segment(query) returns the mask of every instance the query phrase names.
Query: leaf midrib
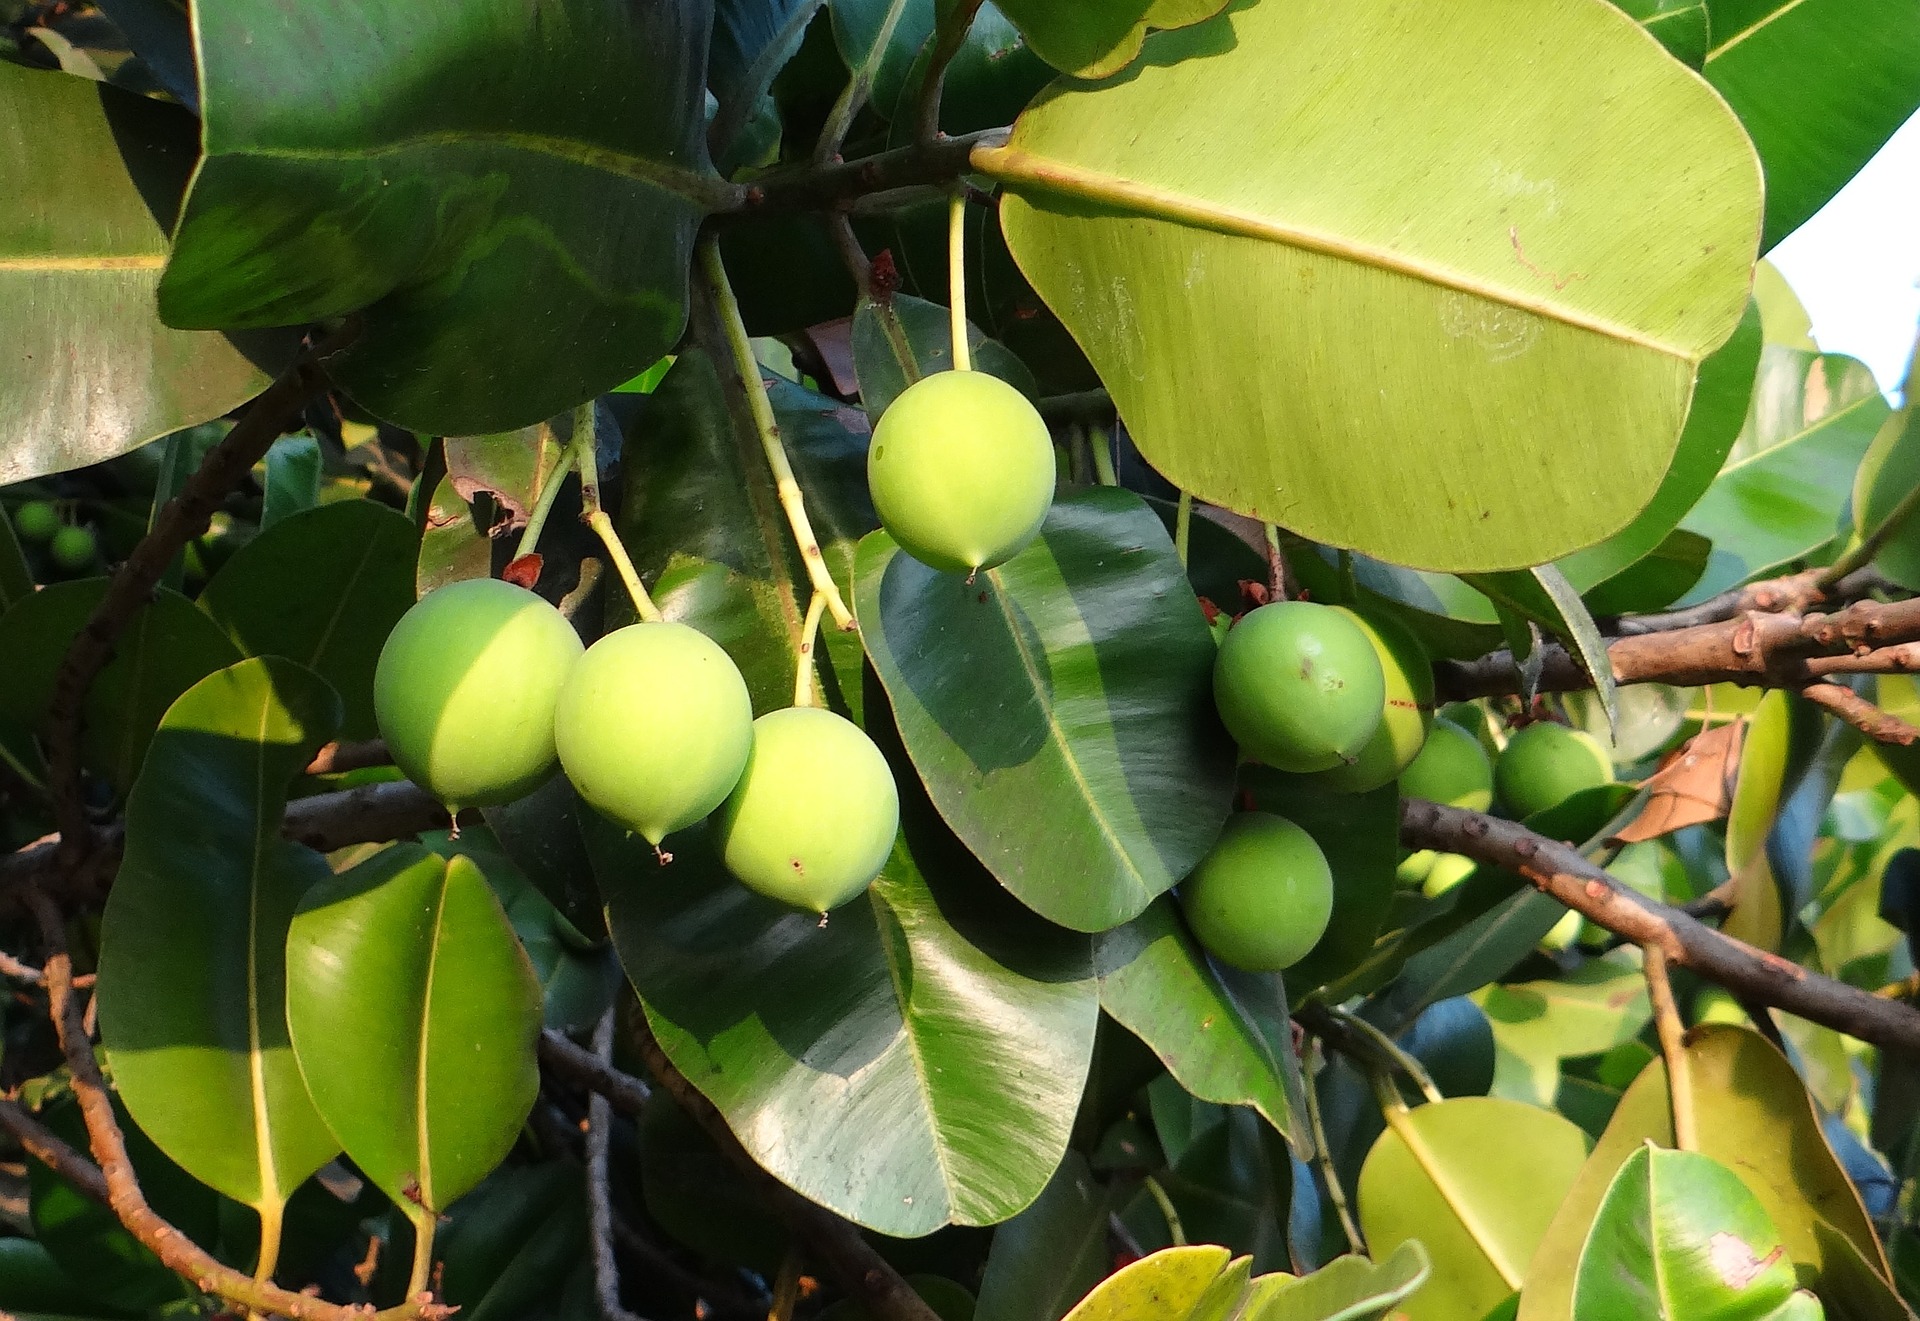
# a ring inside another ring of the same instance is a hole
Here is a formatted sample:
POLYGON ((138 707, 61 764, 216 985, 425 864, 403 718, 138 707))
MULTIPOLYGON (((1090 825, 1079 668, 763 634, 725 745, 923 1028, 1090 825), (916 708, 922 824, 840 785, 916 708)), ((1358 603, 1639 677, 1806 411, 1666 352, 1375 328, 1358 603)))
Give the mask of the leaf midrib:
POLYGON ((254 844, 249 881, 247 972, 247 1005, 249 1044, 249 1066, 260 1182, 260 1202, 255 1205, 257 1210, 284 1204, 272 1144, 260 1022, 259 963, 259 899, 267 849, 278 832, 277 814, 265 813, 268 762, 266 742, 273 704, 264 700, 260 704, 259 726, 255 741, 254 844))
POLYGON ((497 130, 470 132, 443 130, 405 136, 375 145, 336 148, 304 147, 240 146, 210 150, 208 160, 244 158, 299 161, 343 161, 372 160, 442 147, 493 148, 549 157, 630 180, 674 194, 704 208, 717 208, 732 200, 735 190, 724 179, 678 165, 550 134, 497 130))
POLYGON ((1495 1272, 1510 1290, 1518 1290, 1523 1282, 1524 1268, 1517 1268, 1495 1249, 1492 1233, 1472 1211, 1461 1194, 1443 1174, 1439 1162, 1413 1122, 1411 1112, 1403 1111, 1388 1114, 1389 1123, 1467 1234, 1495 1272))
POLYGON ((1786 0, 1786 2, 1755 23, 1735 34, 1725 42, 1712 46, 1706 57, 1706 62, 1709 66, 1714 60, 1742 43, 1803 4, 1806 0, 1786 0))
POLYGON ((429 1135, 428 1089, 432 1010, 437 961, 452 878, 452 862, 445 862, 442 867, 428 951, 428 960, 423 983, 415 1092, 417 1149, 415 1177, 422 1215, 433 1215, 438 1209, 433 1195, 429 1135))

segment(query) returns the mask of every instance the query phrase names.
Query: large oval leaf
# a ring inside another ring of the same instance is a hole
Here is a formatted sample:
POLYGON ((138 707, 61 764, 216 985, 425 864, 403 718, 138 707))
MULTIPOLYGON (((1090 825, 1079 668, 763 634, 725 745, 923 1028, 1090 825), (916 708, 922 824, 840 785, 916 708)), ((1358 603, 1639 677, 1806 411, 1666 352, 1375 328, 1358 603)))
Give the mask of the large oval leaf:
POLYGON ((285 954, 288 925, 303 894, 331 874, 323 856, 280 835, 288 785, 338 727, 341 705, 330 687, 314 673, 284 659, 246 660, 198 682, 167 711, 128 803, 125 852, 102 919, 98 996, 101 1034, 120 1094, 155 1144, 196 1177, 259 1212, 274 1238, 286 1199, 340 1149, 310 1100, 287 1038, 285 954))
MULTIPOLYGON (((1876 435, 1856 474, 1852 499, 1854 534, 1863 538, 1881 528, 1920 485, 1920 415, 1909 406, 1891 415, 1876 435)), ((1872 564, 1898 584, 1911 590, 1920 582, 1920 520, 1909 510, 1895 526, 1899 529, 1884 544, 1872 564)))
POLYGON ((1145 456, 1175 483, 1212 502, 1398 563, 1455 571, 1528 567, 1621 530, 1653 498, 1675 450, 1698 362, 1733 332, 1745 303, 1761 208, 1759 166, 1739 124, 1716 95, 1628 17, 1600 0, 1502 0, 1460 11, 1381 0, 1311 0, 1243 7, 1211 23, 1152 38, 1153 54, 1123 76, 1083 91, 1057 85, 1024 113, 1007 148, 975 152, 975 163, 1009 185, 1001 221, 1021 267, 1094 360, 1145 456), (1193 399, 1208 400, 1206 425, 1194 426, 1193 399))
POLYGON ((427 434, 479 434, 535 424, 619 384, 669 350, 684 326, 691 239, 717 188, 703 146, 707 7, 695 0, 633 5, 617 0, 561 0, 535 8, 510 0, 422 8, 392 0, 320 0, 290 22, 280 0, 209 0, 192 7, 202 93, 204 152, 158 293, 169 325, 224 328, 299 324, 365 309, 364 331, 327 365, 332 378, 376 415, 427 434))
POLYGON ((1809 218, 1837 192, 1920 105, 1920 9, 1860 0, 1707 0, 1712 41, 1702 72, 1741 117, 1765 164, 1767 201, 1764 247, 1771 247, 1809 218))
POLYGON ((539 1089, 534 1047, 541 1027, 541 993, 533 970, 480 869, 465 857, 444 858, 416 844, 396 844, 310 890, 293 919, 287 949, 287 1016, 294 1048, 316 1106, 356 1166, 411 1216, 436 1215, 479 1182, 508 1154, 539 1089))
POLYGON ((1230 806, 1233 754, 1211 705, 1213 639, 1162 524, 1138 496, 1106 487, 1058 498, 1037 541, 1015 558, 971 582, 927 568, 902 552, 883 531, 863 540, 858 559, 856 606, 869 656, 893 704, 907 750, 942 816, 1003 884, 1037 913, 1075 930, 1100 931, 1128 921, 1187 874, 1216 838, 1230 806))
POLYGON ((895 1236, 923 1235, 947 1223, 988 1224, 1009 1218, 1039 1195, 1064 1153, 1091 1058, 1099 1007, 1085 940, 1044 924, 1009 899, 946 832, 924 799, 903 785, 903 832, 885 871, 864 898, 835 911, 828 923, 759 897, 729 877, 701 828, 670 838, 670 866, 602 821, 589 835, 617 949, 664 1050, 717 1106, 753 1157, 790 1186, 858 1223, 895 1236))
POLYGON ((375 737, 372 690, 374 669, 388 633, 415 600, 414 567, 420 540, 411 522, 398 512, 368 500, 347 500, 289 516, 244 545, 210 580, 198 603, 247 655, 277 655, 305 664, 331 683, 344 703, 343 737, 359 739, 375 737))
POLYGON ((1632 1154, 1614 1179, 1580 1256, 1572 1316, 1595 1321, 1619 1317, 1680 1318, 1709 1316, 1734 1321, 1818 1321, 1823 1314, 1810 1295, 1798 1294, 1796 1277, 1766 1210, 1733 1172, 1705 1155, 1643 1147, 1632 1154))
POLYGON ((1405 1304, 1412 1321, 1477 1321, 1519 1287, 1533 1252, 1588 1155, 1586 1134, 1555 1112, 1503 1099, 1468 1097, 1430 1104, 1389 1115, 1390 1125, 1367 1158, 1358 1186, 1361 1228, 1373 1252, 1381 1253, 1411 1239, 1424 1243, 1434 1262, 1433 1281, 1405 1304))
POLYGON ((0 453, 0 486, 105 460, 171 431, 219 416, 263 390, 293 348, 286 336, 250 337, 243 347, 223 335, 172 330, 161 323, 152 302, 174 214, 195 158, 192 119, 178 109, 82 79, 0 64, 0 172, 9 182, 9 201, 0 210, 0 334, 9 347, 0 359, 0 403, 9 422, 0 453))
POLYGON ((1082 78, 1099 78, 1112 74, 1133 60, 1140 52, 1149 27, 1167 29, 1198 23, 1220 12, 1227 0, 1001 0, 1001 6, 1040 56, 1056 68, 1082 78))
POLYGON ((1793 711, 1788 693, 1778 690, 1766 693, 1749 721, 1741 744, 1737 776, 1726 823, 1724 859, 1733 885, 1732 909, 1723 927, 1730 935, 1770 952, 1778 949, 1783 935, 1784 916, 1780 889, 1766 845, 1780 811, 1792 754, 1793 711))

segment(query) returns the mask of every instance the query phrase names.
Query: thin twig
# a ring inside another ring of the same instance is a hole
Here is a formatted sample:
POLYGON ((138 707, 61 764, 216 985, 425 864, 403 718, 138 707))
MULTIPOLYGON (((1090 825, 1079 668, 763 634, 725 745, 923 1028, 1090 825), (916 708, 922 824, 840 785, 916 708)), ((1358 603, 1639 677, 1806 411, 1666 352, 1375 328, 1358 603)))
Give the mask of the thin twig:
POLYGON ((1187 1238, 1182 1221, 1174 1204, 1160 1183, 1152 1175, 1145 1175, 1142 1184, 1156 1204, 1165 1223, 1172 1247, 1183 1247, 1187 1245, 1187 1238))
POLYGON ((827 608, 842 631, 852 631, 857 625, 827 567, 805 507, 804 496, 793 471, 736 298, 726 274, 716 241, 709 237, 700 244, 701 263, 732 356, 735 373, 747 399, 775 484, 779 501, 787 517, 814 590, 825 595, 827 608))
POLYGON ((1309 1076, 1303 1089, 1309 1123, 1315 1146, 1315 1158, 1330 1199, 1334 1204, 1343 1233, 1351 1250, 1358 1254, 1366 1253, 1366 1243, 1353 1217, 1348 1200, 1333 1159, 1323 1120, 1314 1078, 1309 1076))
POLYGON ((609 1098, 615 1107, 630 1116, 638 1116, 651 1097, 651 1089, 642 1081, 615 1069, 592 1052, 582 1049, 556 1030, 545 1029, 538 1043, 538 1052, 541 1063, 554 1073, 581 1088, 609 1098))
POLYGON ((12 1100, 0 1099, 0 1128, 5 1128, 27 1153, 58 1175, 64 1182, 90 1200, 102 1206, 110 1206, 107 1182, 97 1166, 43 1125, 20 1104, 12 1100))
POLYGON ((389 766, 393 764, 391 754, 384 740, 375 739, 357 742, 330 742, 322 746, 305 769, 304 774, 312 776, 344 773, 364 769, 389 766))
MULTIPOLYGON (((608 1166, 612 1109, 607 1097, 598 1091, 590 1091, 586 1140, 587 1166, 586 1174, 595 1292, 602 1321, 642 1321, 621 1304, 619 1272, 614 1249, 613 1218, 608 1180, 608 1166)), ((602 1068, 611 1068, 615 1009, 608 1007, 593 1032, 593 1055, 602 1068)))
POLYGON ((93 682, 112 657, 115 644, 136 613, 146 604, 181 548, 205 533, 227 493, 241 482, 312 396, 327 385, 322 360, 347 345, 358 333, 359 321, 352 320, 321 343, 301 353, 218 444, 212 447, 178 493, 162 507, 151 528, 116 571, 97 605, 63 656, 53 682, 47 724, 48 776, 56 822, 63 841, 62 866, 77 866, 89 831, 81 779, 81 727, 84 702, 93 682))
POLYGON ((1383 1062, 1397 1069, 1413 1081, 1427 1101, 1436 1103, 1443 1099, 1442 1093, 1423 1064, 1378 1027, 1361 1016, 1333 1006, 1326 1006, 1325 1014, 1369 1042, 1383 1062))
POLYGON ((825 606, 825 598, 820 592, 813 592, 803 624, 800 642, 796 650, 796 672, 792 705, 796 707, 808 707, 816 705, 816 654, 819 625, 825 606))
POLYGON ((1920 731, 1904 720, 1880 708, 1850 688, 1835 683, 1810 683, 1800 689, 1801 696, 1821 707, 1877 742, 1909 747, 1920 739, 1920 731))
POLYGON ((1704 925, 1682 911, 1650 899, 1615 880, 1572 847, 1543 837, 1518 823, 1417 799, 1402 803, 1400 837, 1405 847, 1455 853, 1514 872, 1595 924, 1644 948, 1659 948, 1670 967, 1684 967, 1740 996, 1746 996, 1881 1047, 1920 1051, 1920 1011, 1831 979, 1778 955, 1762 951, 1704 925))
POLYGON ((1672 1115, 1677 1148, 1684 1151, 1698 1151, 1698 1133, 1692 1099, 1689 1062, 1685 1050, 1685 1032, 1669 978, 1665 953, 1656 944, 1644 948, 1643 968, 1658 1037, 1667 1068, 1672 1115))
POLYGON ((963 47, 982 0, 960 0, 940 21, 920 90, 915 119, 917 139, 921 142, 932 142, 939 137, 939 116, 945 75, 949 65, 963 47))

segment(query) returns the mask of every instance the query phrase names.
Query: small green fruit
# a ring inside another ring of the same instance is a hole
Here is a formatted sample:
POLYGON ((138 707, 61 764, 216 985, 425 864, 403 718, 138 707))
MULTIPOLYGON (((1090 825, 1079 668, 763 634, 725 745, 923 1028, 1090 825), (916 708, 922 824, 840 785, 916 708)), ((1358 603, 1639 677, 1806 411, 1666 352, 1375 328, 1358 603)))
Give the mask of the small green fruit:
POLYGON ((1327 860, 1312 836, 1290 820, 1262 812, 1245 812, 1230 818, 1218 841, 1181 886, 1181 903, 1195 935, 1205 948, 1228 964, 1252 972, 1278 972, 1298 962, 1320 941, 1330 921, 1334 884, 1327 860))
POLYGON ((1386 697, 1386 678, 1372 642, 1353 616, 1334 608, 1303 602, 1276 602, 1255 609, 1236 623, 1219 649, 1214 672, 1215 701, 1225 725, 1247 755, 1277 769, 1294 772, 1323 771, 1354 762, 1380 725, 1386 697))
POLYGON ((1049 430, 1031 403, 1017 389, 995 377, 976 371, 948 371, 923 378, 898 395, 875 427, 867 466, 873 504, 887 532, 909 555, 940 571, 965 574, 999 565, 1026 547, 1036 536, 1051 506, 1055 483, 1055 459, 1049 430))
POLYGON ((93 565, 98 555, 98 543, 92 531, 85 527, 69 525, 60 527, 53 535, 49 547, 50 559, 63 571, 77 573, 93 565))
POLYGON ((375 717, 396 763, 407 776, 453 810, 508 802, 526 794, 548 777, 555 763, 554 711, 560 688, 584 649, 572 626, 545 599, 517 586, 490 578, 457 582, 433 591, 409 610, 390 634, 379 657, 374 683, 375 717))
POLYGON ((861 729, 834 713, 817 708, 795 707, 768 713, 754 722, 752 749, 739 782, 717 818, 717 836, 726 865, 737 878, 757 893, 807 911, 824 913, 860 895, 879 874, 893 848, 899 821, 898 791, 885 757, 861 729))
POLYGON ((625 627, 598 640, 573 669, 560 695, 553 719, 559 762, 581 798, 657 846, 667 834, 688 827, 716 810, 738 782, 753 740, 752 698, 738 669, 724 650, 704 634, 685 624, 653 622, 625 627))
POLYGON ((1436 855, 1421 884, 1422 891, 1428 898, 1436 898, 1460 884, 1476 871, 1478 864, 1474 860, 1458 854, 1445 853, 1436 855))
POLYGON ((1548 721, 1539 721, 1514 732, 1495 767, 1495 785, 1501 802, 1520 820, 1555 806, 1576 792, 1613 781, 1612 762, 1598 741, 1588 734, 1548 721))
POLYGON ((1494 776, 1492 765, 1478 739, 1451 721, 1439 720, 1433 725, 1421 750, 1399 777, 1401 796, 1425 799, 1472 811, 1485 812, 1492 803, 1494 776))
POLYGON ((39 544, 49 542, 61 528, 61 521, 56 507, 49 501, 30 501, 19 505, 14 514, 14 528, 22 541, 39 544))
POLYGON ((1380 725, 1359 752, 1356 761, 1322 773, 1321 781, 1338 792, 1365 793, 1394 781, 1419 753, 1432 726, 1435 691, 1430 659, 1418 640, 1398 621, 1385 614, 1364 614, 1342 607, 1334 607, 1354 621, 1367 636, 1381 664, 1385 681, 1385 701, 1380 725))

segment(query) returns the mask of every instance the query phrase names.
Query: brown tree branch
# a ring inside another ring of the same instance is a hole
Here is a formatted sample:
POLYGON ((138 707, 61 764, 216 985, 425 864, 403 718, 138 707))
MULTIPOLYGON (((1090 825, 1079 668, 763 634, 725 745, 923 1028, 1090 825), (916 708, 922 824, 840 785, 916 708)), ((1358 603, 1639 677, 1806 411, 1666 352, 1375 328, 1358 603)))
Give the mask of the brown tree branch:
POLYGON ((30 897, 48 952, 44 970, 54 1024, 86 1126, 93 1155, 103 1177, 109 1205, 120 1223, 166 1266, 202 1290, 259 1313, 303 1321, 445 1321, 456 1310, 435 1303, 425 1295, 378 1314, 370 1308, 338 1305, 259 1281, 218 1261, 151 1208, 138 1184, 111 1102, 109 1089, 98 1068, 74 989, 63 919, 52 901, 37 893, 30 897))
POLYGON ((1668 965, 1685 967, 1741 997, 1778 1008, 1883 1048, 1920 1051, 1920 1011, 1831 979, 1776 955, 1755 948, 1702 924, 1678 909, 1650 900, 1618 882, 1571 847, 1539 836, 1516 823, 1415 798, 1403 801, 1400 835, 1406 847, 1455 853, 1517 873, 1588 920, 1644 948, 1659 949, 1668 965))
POLYGON ((919 94, 915 124, 917 139, 922 144, 936 141, 940 135, 939 118, 945 74, 949 65, 962 48, 983 0, 958 0, 953 8, 941 19, 919 94))
POLYGON ((764 215, 833 210, 865 196, 910 187, 947 185, 970 170, 969 155, 975 146, 1003 143, 1010 130, 998 128, 955 137, 916 143, 859 160, 793 167, 765 175, 742 188, 737 203, 715 215, 716 223, 732 223, 764 215))
POLYGON ((1828 683, 1809 683, 1799 690, 1803 697, 1821 707, 1877 742, 1908 746, 1920 739, 1920 731, 1905 721, 1883 710, 1843 685, 1828 683))
POLYGON ((305 769, 305 774, 312 775, 336 774, 393 765, 392 757, 384 740, 376 739, 360 742, 330 742, 322 746, 305 769))
MULTIPOLYGON (((641 1321, 621 1303, 619 1271, 615 1255, 612 1204, 607 1178, 612 1120, 611 1104, 601 1091, 589 1092, 589 1117, 586 1138, 587 1163, 586 1178, 595 1293, 602 1321, 641 1321)), ((593 1059, 610 1072, 615 1010, 610 1005, 595 1029, 593 1059)))
POLYGON ((107 1183, 99 1168, 43 1125, 21 1105, 12 1100, 0 1099, 0 1127, 10 1132, 28 1154, 50 1169, 66 1183, 84 1196, 102 1206, 110 1206, 107 1183))
POLYGON ((355 320, 317 346, 304 351, 254 403, 223 440, 211 448, 178 494, 163 507, 150 530, 112 577, 102 598, 65 653, 53 682, 47 725, 48 776, 56 822, 62 838, 62 866, 75 868, 82 860, 88 827, 81 782, 81 728, 83 704, 91 685, 112 657, 115 644, 138 610, 147 603, 175 557, 188 542, 204 533, 226 494, 241 481, 326 381, 321 359, 349 343, 359 328, 355 320))
MULTIPOLYGON (((937 1321, 936 1315, 899 1274, 861 1235, 857 1227, 794 1191, 765 1170, 746 1152, 717 1108, 673 1065, 639 1014, 633 1017, 631 1038, 650 1072, 675 1100, 703 1128, 750 1183, 765 1203, 878 1321, 937 1321)), ((635 1115, 650 1093, 646 1085, 613 1069, 550 1031, 540 1042, 541 1060, 563 1075, 606 1096, 615 1108, 635 1115)))
POLYGON ((1835 577, 1830 569, 1815 569, 1751 584, 1729 591, 1690 607, 1671 611, 1623 616, 1614 621, 1611 631, 1623 636, 1672 631, 1729 620, 1753 610, 1765 613, 1803 613, 1821 604, 1859 600, 1892 585, 1872 569, 1862 569, 1835 577))

